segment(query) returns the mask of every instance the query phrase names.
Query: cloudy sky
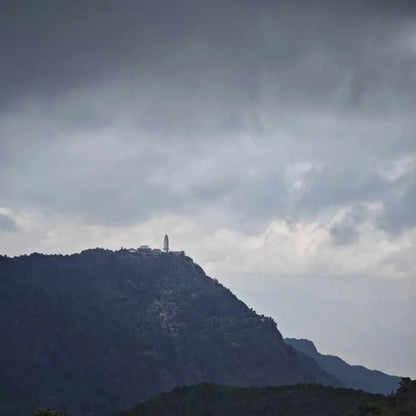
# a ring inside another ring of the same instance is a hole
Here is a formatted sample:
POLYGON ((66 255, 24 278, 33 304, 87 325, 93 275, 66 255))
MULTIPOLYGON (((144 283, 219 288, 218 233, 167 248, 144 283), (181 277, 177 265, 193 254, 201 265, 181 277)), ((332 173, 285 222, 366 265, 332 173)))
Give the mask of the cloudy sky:
POLYGON ((349 361, 397 374, 416 377, 416 333, 414 321, 416 305, 416 7, 413 1, 335 1, 226 0, 188 1, 128 0, 38 1, 2 0, 0 7, 0 252, 11 256, 31 252, 70 253, 97 246, 114 249, 145 244, 160 248, 165 231, 170 235, 172 249, 184 249, 198 263, 259 312, 274 316, 284 336, 310 337, 322 352, 340 355, 349 361))

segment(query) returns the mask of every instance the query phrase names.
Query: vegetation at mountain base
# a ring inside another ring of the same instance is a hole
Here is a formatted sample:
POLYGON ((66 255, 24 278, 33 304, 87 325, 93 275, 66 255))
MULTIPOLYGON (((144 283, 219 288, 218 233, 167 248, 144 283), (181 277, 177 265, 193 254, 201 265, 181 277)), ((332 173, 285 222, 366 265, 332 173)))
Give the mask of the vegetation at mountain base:
POLYGON ((97 416, 109 414, 179 385, 212 382, 225 385, 260 386, 318 382, 338 386, 342 385, 312 361, 306 366, 291 347, 286 345, 273 320, 256 314, 217 281, 210 278, 188 257, 172 253, 148 253, 91 249, 71 256, 35 254, 13 258, 0 256, 0 332, 4 341, 0 345, 0 414, 6 416, 21 416, 39 408, 61 409, 73 416, 83 416, 92 410, 97 416))
POLYGON ((119 413, 113 416, 192 416, 196 415, 205 416, 288 416, 342 416, 349 412, 353 412, 361 403, 362 407, 376 405, 386 397, 349 389, 328 387, 317 384, 302 384, 291 386, 256 388, 228 387, 205 383, 201 385, 178 387, 169 393, 164 393, 154 398, 139 404, 135 408, 119 413))
MULTIPOLYGON (((209 383, 203 383, 198 385, 177 387, 169 393, 163 393, 153 398, 139 404, 132 409, 120 412, 113 416, 238 416, 345 416, 416 416, 416 382, 404 377, 397 392, 387 397, 383 395, 367 393, 360 390, 328 387, 318 384, 301 384, 289 386, 273 387, 238 387, 222 386, 209 383)), ((61 412, 45 409, 40 409, 31 416, 68 416, 61 412)))
POLYGON ((370 370, 362 366, 354 365, 350 365, 338 357, 330 355, 324 355, 319 353, 311 340, 301 339, 286 338, 284 342, 296 349, 302 360, 302 356, 306 355, 311 358, 322 368, 341 382, 346 388, 360 389, 367 392, 374 393, 389 394, 396 391, 399 386, 400 381, 400 377, 388 375, 380 371, 374 370, 370 370))
POLYGON ((400 384, 400 386, 396 393, 391 395, 379 403, 367 404, 361 405, 356 413, 351 414, 351 416, 416 416, 416 380, 412 380, 409 378, 403 378, 400 384))
POLYGON ((42 408, 44 409, 39 409, 33 412, 32 415, 33 416, 68 416, 66 413, 50 409, 42 408))

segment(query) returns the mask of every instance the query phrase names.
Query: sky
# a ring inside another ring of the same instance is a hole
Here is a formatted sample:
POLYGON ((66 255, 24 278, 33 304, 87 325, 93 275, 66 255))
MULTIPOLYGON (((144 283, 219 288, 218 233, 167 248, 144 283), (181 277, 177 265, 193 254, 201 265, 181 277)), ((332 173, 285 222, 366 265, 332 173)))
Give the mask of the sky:
POLYGON ((145 244, 161 248, 164 234, 169 233, 172 249, 184 250, 211 276, 218 279, 257 312, 273 316, 284 336, 312 339, 321 352, 338 355, 354 364, 361 364, 395 374, 416 377, 416 330, 414 322, 416 307, 416 7, 413 1, 354 1, 208 0, 196 1, 126 0, 40 1, 2 0, 0 4, 0 230, 0 253, 12 256, 33 252, 70 254, 90 247, 121 248, 145 244))

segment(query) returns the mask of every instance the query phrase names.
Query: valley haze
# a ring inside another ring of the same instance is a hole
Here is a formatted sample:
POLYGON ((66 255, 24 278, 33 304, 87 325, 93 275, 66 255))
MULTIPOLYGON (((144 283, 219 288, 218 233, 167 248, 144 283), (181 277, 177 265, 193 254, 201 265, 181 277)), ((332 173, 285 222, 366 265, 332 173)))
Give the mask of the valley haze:
POLYGON ((416 312, 416 84, 416 10, 415 1, 257 1, 217 0, 203 1, 91 0, 63 2, 52 0, 3 0, 0 5, 0 56, 0 255, 17 256, 34 252, 70 254, 91 247, 105 247, 112 250, 144 244, 161 249, 163 235, 169 234, 171 250, 184 251, 258 313, 273 317, 285 337, 312 339, 320 353, 338 355, 348 362, 398 375, 416 377, 416 333, 414 323, 416 312))

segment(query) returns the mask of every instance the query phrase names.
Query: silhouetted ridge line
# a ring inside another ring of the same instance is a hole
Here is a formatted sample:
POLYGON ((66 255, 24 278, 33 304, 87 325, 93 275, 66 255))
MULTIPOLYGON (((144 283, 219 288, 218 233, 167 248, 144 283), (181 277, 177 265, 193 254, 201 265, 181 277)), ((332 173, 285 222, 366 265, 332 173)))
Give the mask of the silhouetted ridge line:
POLYGON ((367 392, 374 393, 389 394, 396 391, 399 386, 400 381, 400 377, 388 375, 376 370, 370 370, 362 366, 350 365, 338 357, 329 355, 324 355, 319 353, 314 345, 311 341, 304 339, 296 339, 286 338, 285 342, 297 350, 301 355, 305 354, 315 361, 321 368, 336 378, 346 387, 360 389, 367 392))

